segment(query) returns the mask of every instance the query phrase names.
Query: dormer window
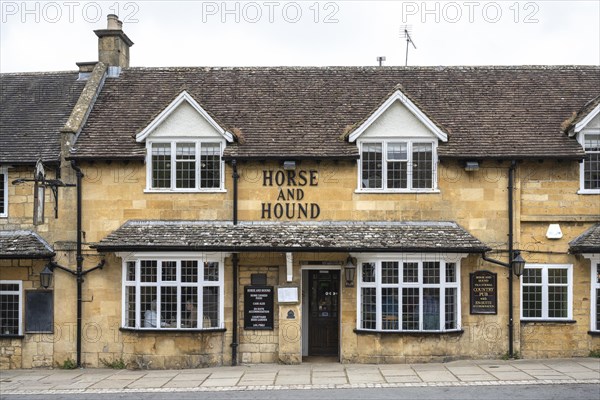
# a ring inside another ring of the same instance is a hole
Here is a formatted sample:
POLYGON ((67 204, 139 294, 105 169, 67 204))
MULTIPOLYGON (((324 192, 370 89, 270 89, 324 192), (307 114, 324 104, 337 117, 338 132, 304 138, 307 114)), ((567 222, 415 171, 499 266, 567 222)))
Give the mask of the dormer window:
POLYGON ((583 144, 586 155, 581 167, 581 188, 585 191, 592 193, 600 193, 600 131, 597 133, 585 133, 583 136, 583 144))
POLYGON ((221 159, 223 143, 197 140, 180 142, 176 141, 162 142, 149 142, 151 160, 149 171, 150 182, 149 189, 154 190, 215 190, 223 189, 222 163, 221 159))
POLYGON ((434 189, 435 175, 434 164, 434 142, 415 141, 390 141, 372 142, 361 142, 361 164, 360 173, 361 189, 398 190, 434 189))

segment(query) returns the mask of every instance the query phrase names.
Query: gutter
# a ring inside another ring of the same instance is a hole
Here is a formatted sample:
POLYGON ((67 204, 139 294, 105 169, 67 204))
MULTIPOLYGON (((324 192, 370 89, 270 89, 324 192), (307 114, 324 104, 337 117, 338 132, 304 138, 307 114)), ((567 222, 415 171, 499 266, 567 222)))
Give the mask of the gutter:
MULTIPOLYGON (((232 258, 232 315, 232 339, 231 348, 232 354, 231 365, 236 367, 237 363, 238 333, 238 273, 239 265, 238 267, 239 259, 237 253, 233 253, 232 258)), ((233 182, 233 225, 237 225, 238 221, 238 185, 239 175, 237 169, 237 160, 233 159, 232 162, 233 176, 232 174, 233 182)))

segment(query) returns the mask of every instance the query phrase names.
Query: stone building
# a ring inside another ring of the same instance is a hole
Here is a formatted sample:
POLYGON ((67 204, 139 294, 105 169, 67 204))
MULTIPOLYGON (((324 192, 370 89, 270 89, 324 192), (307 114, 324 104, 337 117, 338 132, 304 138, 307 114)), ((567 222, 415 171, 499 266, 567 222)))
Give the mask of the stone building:
POLYGON ((318 355, 345 363, 394 363, 472 358, 585 356, 600 346, 600 69, 596 66, 459 67, 198 68, 129 68, 130 41, 116 17, 110 15, 108 29, 98 30, 99 62, 79 63, 79 73, 1 74, 0 154, 0 369, 62 365, 67 359, 92 368, 120 358, 133 368, 178 368, 268 362, 299 363, 318 355))

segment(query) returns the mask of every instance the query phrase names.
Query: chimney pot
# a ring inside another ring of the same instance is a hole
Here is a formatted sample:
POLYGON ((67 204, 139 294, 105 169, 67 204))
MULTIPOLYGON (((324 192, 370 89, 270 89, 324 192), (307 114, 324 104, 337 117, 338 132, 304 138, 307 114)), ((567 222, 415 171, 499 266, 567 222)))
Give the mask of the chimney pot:
POLYGON ((107 29, 110 30, 122 30, 122 21, 119 20, 117 15, 113 14, 109 14, 107 17, 107 29))

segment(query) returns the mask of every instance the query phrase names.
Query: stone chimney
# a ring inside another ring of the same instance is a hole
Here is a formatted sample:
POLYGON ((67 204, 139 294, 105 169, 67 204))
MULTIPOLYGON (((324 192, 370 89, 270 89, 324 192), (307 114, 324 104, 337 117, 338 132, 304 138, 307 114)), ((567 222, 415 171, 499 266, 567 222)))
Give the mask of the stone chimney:
POLYGON ((107 29, 96 30, 94 31, 98 38, 98 53, 99 61, 110 67, 125 68, 129 67, 129 48, 134 44, 122 30, 122 24, 117 15, 111 14, 107 17, 108 20, 107 29))

